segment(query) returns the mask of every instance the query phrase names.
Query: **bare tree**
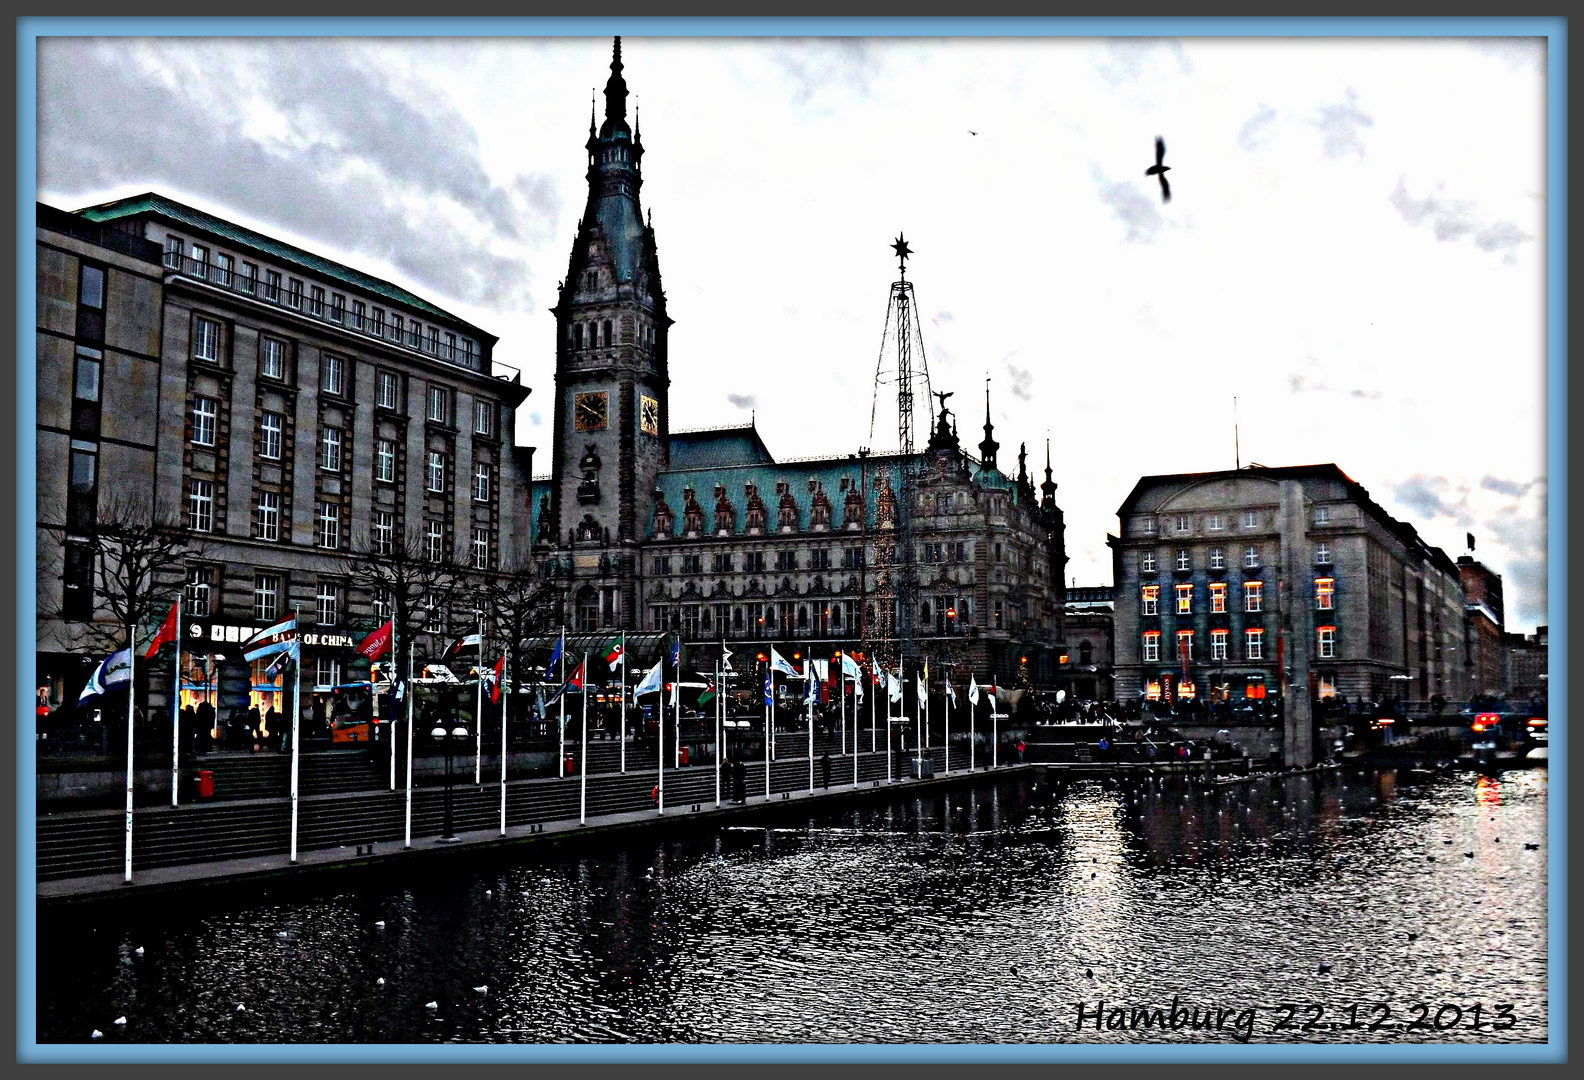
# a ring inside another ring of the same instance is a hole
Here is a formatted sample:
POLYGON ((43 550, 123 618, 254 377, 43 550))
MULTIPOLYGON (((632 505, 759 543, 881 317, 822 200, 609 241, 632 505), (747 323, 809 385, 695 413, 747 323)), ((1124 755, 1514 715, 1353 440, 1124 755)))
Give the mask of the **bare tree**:
POLYGON ((398 540, 393 540, 388 551, 376 551, 370 548, 354 556, 351 568, 351 579, 354 586, 367 592, 375 601, 377 621, 392 618, 396 649, 403 653, 420 636, 439 633, 442 624, 449 633, 451 628, 446 618, 467 589, 470 573, 467 568, 445 558, 430 558, 423 540, 414 528, 398 540))
POLYGON ((482 584, 482 596, 489 637, 509 645, 517 665, 526 662, 531 640, 549 633, 561 613, 565 590, 557 581, 538 571, 530 559, 524 558, 509 568, 486 579, 482 584))

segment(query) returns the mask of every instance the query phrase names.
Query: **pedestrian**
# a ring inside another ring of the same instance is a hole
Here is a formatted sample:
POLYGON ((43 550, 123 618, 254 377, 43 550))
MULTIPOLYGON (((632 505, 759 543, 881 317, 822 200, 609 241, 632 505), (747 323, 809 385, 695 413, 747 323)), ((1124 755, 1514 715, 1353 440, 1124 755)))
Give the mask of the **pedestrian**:
POLYGON ((822 754, 821 763, 822 787, 828 789, 830 785, 831 759, 828 749, 822 754))

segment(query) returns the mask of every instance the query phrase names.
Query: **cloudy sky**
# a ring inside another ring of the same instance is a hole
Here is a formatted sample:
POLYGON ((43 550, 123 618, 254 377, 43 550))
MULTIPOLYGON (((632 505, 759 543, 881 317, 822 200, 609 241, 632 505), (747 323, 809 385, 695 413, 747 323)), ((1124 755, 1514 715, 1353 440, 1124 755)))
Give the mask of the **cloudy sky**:
MULTIPOLYGON (((959 393, 963 433, 978 442, 987 374, 1004 466, 1024 440, 1036 465, 1050 437, 1074 578, 1081 584, 1108 582, 1116 509, 1139 475, 1231 467, 1236 394, 1243 460, 1272 465, 1333 461, 1454 558, 1473 531, 1481 558, 1505 575, 1509 629, 1545 623, 1544 42, 1512 39, 819 39, 627 37, 623 55, 646 146, 643 204, 653 215, 673 326, 671 424, 675 430, 756 419, 772 452, 784 459, 894 442, 894 398, 870 437, 872 388, 898 231, 908 236, 932 384, 959 393), (1172 203, 1144 175, 1157 133, 1168 141, 1172 203)), ((555 292, 583 203, 589 93, 607 78, 609 38, 44 39, 38 53, 38 199, 68 209, 152 189, 399 282, 500 336, 497 356, 535 389, 519 420, 518 442, 548 447, 555 292)))

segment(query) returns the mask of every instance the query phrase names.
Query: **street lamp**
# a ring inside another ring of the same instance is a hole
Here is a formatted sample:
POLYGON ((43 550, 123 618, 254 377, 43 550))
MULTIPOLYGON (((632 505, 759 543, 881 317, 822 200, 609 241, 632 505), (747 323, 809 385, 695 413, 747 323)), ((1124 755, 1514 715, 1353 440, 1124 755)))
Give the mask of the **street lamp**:
POLYGON ((454 835, 452 792, 452 768, 455 745, 465 744, 470 734, 468 727, 459 720, 448 730, 443 723, 436 723, 429 736, 443 747, 446 768, 443 835, 438 839, 440 843, 456 843, 460 839, 454 835))

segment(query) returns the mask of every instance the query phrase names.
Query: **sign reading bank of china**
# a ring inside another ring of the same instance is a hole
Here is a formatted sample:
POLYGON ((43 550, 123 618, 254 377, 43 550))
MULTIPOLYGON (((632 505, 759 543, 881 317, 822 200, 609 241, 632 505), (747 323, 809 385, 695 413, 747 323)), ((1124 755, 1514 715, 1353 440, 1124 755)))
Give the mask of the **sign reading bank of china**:
MULTIPOLYGON (((216 646, 238 646, 262 629, 263 625, 233 624, 218 622, 194 621, 187 624, 187 634, 190 648, 212 648, 216 646)), ((299 634, 302 645, 312 647, 353 649, 357 643, 351 635, 337 633, 323 633, 310 631, 299 634)), ((222 649, 213 650, 219 652, 236 651, 240 656, 240 650, 222 649)))

